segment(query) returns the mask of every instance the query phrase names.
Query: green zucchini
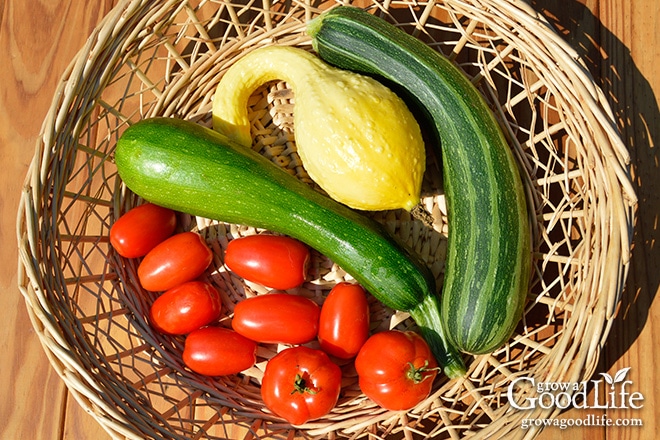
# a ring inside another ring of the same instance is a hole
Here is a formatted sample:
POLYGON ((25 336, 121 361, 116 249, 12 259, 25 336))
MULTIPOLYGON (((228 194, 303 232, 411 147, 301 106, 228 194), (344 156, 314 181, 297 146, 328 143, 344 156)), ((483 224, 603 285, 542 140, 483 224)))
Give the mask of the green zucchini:
POLYGON ((378 223, 316 191, 253 150, 234 143, 222 134, 192 122, 169 118, 154 118, 143 120, 129 127, 118 140, 114 157, 120 177, 129 189, 150 202, 182 212, 220 221, 266 229, 297 238, 328 257, 349 273, 366 289, 386 306, 409 312, 449 377, 453 378, 465 374, 465 367, 458 351, 447 344, 443 335, 434 280, 429 270, 401 245, 385 232, 378 223))
POLYGON ((323 60, 338 67, 370 75, 394 84, 412 106, 421 107, 420 113, 428 116, 441 145, 435 152, 441 162, 449 222, 448 246, 442 297, 441 314, 447 337, 452 344, 467 353, 480 354, 491 352, 504 344, 511 336, 521 317, 528 289, 531 268, 530 229, 525 197, 519 169, 499 125, 484 99, 464 74, 441 54, 411 35, 382 19, 356 7, 342 6, 326 11, 307 25, 315 50, 323 60))

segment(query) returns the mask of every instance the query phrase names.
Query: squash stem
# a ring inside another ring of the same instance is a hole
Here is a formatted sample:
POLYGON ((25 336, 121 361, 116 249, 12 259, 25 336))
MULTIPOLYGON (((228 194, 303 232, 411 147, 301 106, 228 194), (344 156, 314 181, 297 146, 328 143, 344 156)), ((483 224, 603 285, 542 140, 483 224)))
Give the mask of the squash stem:
POLYGON ((445 335, 440 318, 440 309, 438 297, 435 295, 427 295, 415 308, 409 311, 410 314, 418 326, 420 332, 428 344, 435 356, 438 363, 442 368, 446 376, 451 379, 462 377, 466 374, 466 368, 462 358, 459 352, 454 346, 450 344, 445 335))

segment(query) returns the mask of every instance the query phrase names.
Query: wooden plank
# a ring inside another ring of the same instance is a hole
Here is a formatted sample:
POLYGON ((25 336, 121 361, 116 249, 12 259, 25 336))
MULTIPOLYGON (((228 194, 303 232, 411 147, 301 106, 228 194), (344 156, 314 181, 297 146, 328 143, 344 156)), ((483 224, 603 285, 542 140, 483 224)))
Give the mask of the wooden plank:
POLYGON ((17 252, 14 226, 22 185, 39 131, 62 73, 98 22, 115 2, 109 1, 98 2, 11 0, 0 5, 0 53, 2 58, 0 112, 0 161, 10 169, 0 174, 0 181, 3 191, 0 201, 0 216, 3 225, 0 235, 1 248, 0 309, 3 324, 0 331, 4 361, 0 373, 3 398, 0 402, 0 439, 55 439, 72 430, 76 435, 68 438, 99 438, 99 425, 77 405, 73 408, 63 383, 49 364, 28 317, 25 304, 18 290, 16 271, 17 252))
POLYGON ((657 195, 660 190, 660 176, 657 143, 660 139, 660 67, 657 61, 660 54, 660 3, 623 2, 619 5, 601 1, 600 18, 603 23, 601 39, 604 52, 611 56, 602 63, 603 87, 610 92, 610 99, 624 137, 630 147, 637 194, 640 201, 639 218, 634 239, 633 265, 621 311, 605 347, 605 367, 612 374, 630 366, 629 378, 634 382, 634 388, 644 395, 643 409, 618 409, 607 412, 613 420, 641 419, 644 427, 616 428, 607 431, 608 439, 657 439, 660 386, 658 382, 660 352, 655 349, 660 333, 660 303, 657 299, 657 293, 660 288, 660 249, 657 245, 659 236, 658 225, 657 195))

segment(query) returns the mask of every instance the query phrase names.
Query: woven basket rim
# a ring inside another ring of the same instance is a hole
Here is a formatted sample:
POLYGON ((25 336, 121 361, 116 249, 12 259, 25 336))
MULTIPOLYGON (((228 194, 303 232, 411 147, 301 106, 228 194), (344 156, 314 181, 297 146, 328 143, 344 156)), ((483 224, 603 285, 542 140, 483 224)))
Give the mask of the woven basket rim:
MULTIPOLYGON (((99 56, 108 52, 110 45, 118 44, 113 39, 121 30, 126 18, 138 13, 151 2, 143 0, 123 0, 103 19, 65 71, 41 130, 35 149, 35 154, 26 178, 17 218, 17 234, 19 250, 18 282, 33 326, 52 365, 78 403, 95 417, 106 431, 114 437, 141 438, 134 425, 145 425, 143 429, 154 429, 151 421, 135 420, 128 417, 102 397, 98 382, 72 351, 52 310, 54 306, 46 295, 39 267, 40 251, 36 242, 44 238, 40 233, 40 213, 35 209, 44 202, 42 192, 46 165, 55 159, 53 149, 58 143, 71 101, 76 96, 77 88, 98 73, 92 67, 99 56)), ((521 23, 520 33, 540 35, 545 43, 543 57, 562 65, 575 88, 575 99, 582 99, 584 118, 598 128, 598 146, 603 149, 600 159, 606 161, 608 192, 618 207, 610 224, 619 237, 618 250, 613 250, 616 257, 611 264, 612 274, 604 282, 608 283, 609 295, 603 295, 608 303, 598 308, 601 326, 594 326, 590 351, 576 354, 574 365, 562 367, 570 370, 569 377, 573 380, 590 376, 596 367, 598 355, 597 350, 608 336, 627 275, 637 201, 628 169, 630 159, 625 145, 621 139, 605 96, 598 87, 577 54, 561 37, 542 16, 525 3, 512 0, 465 0, 466 8, 484 8, 483 14, 495 12, 513 17, 521 23)), ((165 10, 183 2, 170 0, 158 5, 158 9, 165 10)), ((504 418, 492 422, 492 429, 510 421, 504 418)), ((457 381, 456 386, 471 387, 471 381, 457 381)), ((130 31, 137 36, 143 29, 135 28, 130 31)), ((154 25, 145 19, 143 25, 154 25)), ((549 415, 551 411, 542 411, 542 415, 549 415)))

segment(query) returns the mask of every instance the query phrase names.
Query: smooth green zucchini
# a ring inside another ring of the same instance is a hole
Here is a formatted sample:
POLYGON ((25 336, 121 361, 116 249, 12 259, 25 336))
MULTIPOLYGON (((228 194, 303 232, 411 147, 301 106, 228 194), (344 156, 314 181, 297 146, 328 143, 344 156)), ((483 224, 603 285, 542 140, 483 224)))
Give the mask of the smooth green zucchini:
POLYGON ((521 317, 528 289, 531 268, 530 231, 524 190, 515 159, 495 118, 482 96, 462 72, 441 54, 419 40, 381 18, 354 7, 341 6, 327 11, 309 23, 308 32, 313 40, 313 47, 322 59, 341 68, 371 75, 396 85, 410 105, 421 107, 421 113, 428 116, 440 142, 435 154, 441 162, 449 221, 448 250, 442 296, 442 319, 448 339, 461 350, 474 354, 491 352, 504 344, 511 336, 521 317))
POLYGON ((148 201, 179 211, 220 221, 266 229, 299 239, 331 259, 354 277, 366 289, 386 306, 409 312, 449 377, 456 377, 466 373, 463 362, 457 351, 446 343, 439 315, 439 300, 436 294, 434 280, 428 269, 415 259, 413 255, 384 231, 379 224, 316 191, 253 150, 233 143, 224 135, 191 122, 168 118, 144 119, 129 127, 118 140, 114 157, 120 177, 128 188, 148 201))

